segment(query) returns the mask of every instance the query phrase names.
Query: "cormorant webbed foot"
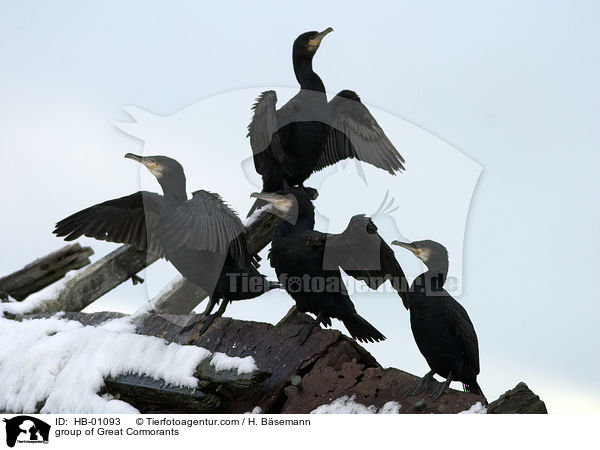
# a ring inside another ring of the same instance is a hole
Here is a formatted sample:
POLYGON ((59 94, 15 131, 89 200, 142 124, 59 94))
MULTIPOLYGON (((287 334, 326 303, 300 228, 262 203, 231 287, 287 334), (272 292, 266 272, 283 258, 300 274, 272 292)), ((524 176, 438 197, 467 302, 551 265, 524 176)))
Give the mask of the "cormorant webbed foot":
POLYGON ((144 279, 140 277, 136 274, 132 274, 130 278, 132 282, 133 285, 142 284, 144 281, 144 279))
POLYGON ((438 384, 429 395, 428 397, 427 397, 430 402, 433 402, 439 398, 445 391, 449 386, 452 380, 452 372, 450 372, 445 382, 443 383, 438 383, 438 384))
POLYGON ((431 371, 424 376, 408 391, 404 394, 404 398, 415 396, 430 389, 432 385, 438 383, 433 377, 435 372, 431 371))

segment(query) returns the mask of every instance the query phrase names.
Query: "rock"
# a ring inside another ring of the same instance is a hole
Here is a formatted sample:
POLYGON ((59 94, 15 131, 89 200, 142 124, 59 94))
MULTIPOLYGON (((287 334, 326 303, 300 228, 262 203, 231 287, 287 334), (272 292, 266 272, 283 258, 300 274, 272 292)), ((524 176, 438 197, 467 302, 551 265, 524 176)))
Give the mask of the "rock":
POLYGON ((547 414, 548 412, 544 402, 537 395, 532 392, 524 382, 520 382, 512 389, 504 393, 496 400, 488 405, 488 414, 547 414))
MULTIPOLYGON (((243 357, 252 356, 259 370, 240 375, 233 371, 217 371, 205 359, 194 372, 199 385, 194 389, 171 386, 162 381, 130 374, 107 378, 102 391, 128 402, 142 412, 167 413, 213 412, 218 413, 243 413, 259 407, 264 413, 307 413, 343 397, 351 398, 357 403, 379 410, 391 401, 399 405, 398 413, 456 413, 468 410, 478 402, 485 404, 485 398, 449 388, 435 403, 428 400, 427 393, 405 398, 405 393, 419 380, 416 376, 395 368, 382 368, 369 352, 354 341, 336 330, 314 327, 303 345, 299 345, 299 334, 311 320, 301 314, 290 314, 277 325, 218 317, 204 334, 194 338, 201 324, 197 324, 182 332, 194 318, 188 315, 150 314, 136 317, 136 333, 159 337, 167 341, 200 346, 212 352, 221 352, 231 357, 243 357)), ((545 405, 523 382, 488 406, 489 413, 547 413, 545 405)), ((92 313, 69 312, 62 315, 64 319, 77 320, 86 325, 95 325, 119 316, 114 313, 92 313)), ((41 314, 23 317, 45 317, 41 314)), ((385 410, 397 411, 388 405, 385 410)))

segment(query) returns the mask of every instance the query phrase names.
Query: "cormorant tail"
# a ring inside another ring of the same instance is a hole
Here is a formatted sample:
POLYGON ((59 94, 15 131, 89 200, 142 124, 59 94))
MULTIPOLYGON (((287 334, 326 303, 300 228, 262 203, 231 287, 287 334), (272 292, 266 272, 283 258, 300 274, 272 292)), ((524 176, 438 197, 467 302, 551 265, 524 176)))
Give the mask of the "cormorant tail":
POLYGON ((362 342, 376 342, 385 340, 387 338, 367 321, 356 313, 352 314, 341 319, 352 337, 356 340, 362 342))
POLYGON ((463 383, 463 388, 465 392, 467 392, 482 396, 487 402, 487 400, 480 387, 477 382, 477 381, 471 382, 473 383, 467 384, 463 383))

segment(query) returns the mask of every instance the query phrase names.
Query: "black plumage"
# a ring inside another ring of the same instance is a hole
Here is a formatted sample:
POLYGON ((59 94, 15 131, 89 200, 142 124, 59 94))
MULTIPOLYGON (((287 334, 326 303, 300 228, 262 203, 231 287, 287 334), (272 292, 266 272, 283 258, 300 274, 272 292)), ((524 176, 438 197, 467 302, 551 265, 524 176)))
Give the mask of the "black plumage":
POLYGON ((407 243, 393 241, 392 245, 398 245, 409 250, 425 263, 428 270, 415 279, 410 288, 408 300, 411 326, 414 338, 420 351, 425 358, 431 370, 407 395, 415 395, 428 389, 434 384, 433 374, 437 374, 446 378, 446 382, 437 386, 430 395, 432 400, 437 399, 449 385, 451 381, 458 381, 463 383, 464 390, 483 396, 483 392, 479 386, 476 379, 480 371, 478 341, 474 327, 466 311, 444 288, 448 270, 448 253, 444 246, 434 241, 426 240, 407 243))
POLYGON ((126 158, 132 159, 146 166, 157 179, 163 190, 163 196, 153 192, 141 191, 131 195, 111 200, 89 207, 66 218, 57 223, 54 233, 68 241, 74 240, 83 235, 101 240, 126 244, 168 259, 184 277, 207 292, 210 299, 204 315, 210 314, 216 303, 223 299, 218 315, 223 313, 228 302, 255 297, 279 285, 268 281, 257 269, 258 264, 255 256, 249 255, 246 243, 245 227, 237 215, 217 194, 202 190, 193 192, 191 200, 187 198, 185 177, 183 168, 176 160, 163 156, 153 156, 143 157, 127 153, 126 158))
MULTIPOLYGON (((295 301, 299 311, 314 313, 317 317, 317 322, 327 326, 331 326, 331 318, 341 319, 353 338, 360 341, 371 342, 385 340, 384 336, 357 313, 341 277, 340 268, 352 277, 365 281, 372 289, 376 289, 388 279, 406 302, 405 276, 391 249, 379 236, 375 225, 370 218, 360 215, 354 216, 345 231, 339 234, 327 234, 314 230, 314 207, 308 194, 300 187, 276 193, 256 193, 252 195, 273 205, 277 213, 285 219, 274 229, 269 257, 281 283, 295 301)), ((307 337, 312 325, 303 336, 301 342, 307 337)))
POLYGON ((403 169, 404 160, 386 136, 381 128, 355 92, 343 89, 328 103, 324 83, 312 68, 312 60, 324 36, 333 30, 329 28, 320 33, 314 32, 303 33, 295 40, 292 51, 294 72, 300 85, 300 91, 280 109, 276 109, 277 97, 275 91, 265 91, 258 98, 253 108, 254 114, 248 129, 256 170, 263 178, 263 192, 273 192, 297 185, 301 186, 312 173, 347 158, 354 158, 371 164, 392 174, 403 169))

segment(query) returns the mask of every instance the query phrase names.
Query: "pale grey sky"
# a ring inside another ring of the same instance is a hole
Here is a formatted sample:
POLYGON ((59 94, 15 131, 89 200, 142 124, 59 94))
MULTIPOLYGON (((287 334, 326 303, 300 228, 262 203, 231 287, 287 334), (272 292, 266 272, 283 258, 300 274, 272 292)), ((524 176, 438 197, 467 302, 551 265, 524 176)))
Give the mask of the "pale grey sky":
MULTIPOLYGON (((129 2, 105 2, 95 5, 72 2, 0 2, 0 144, 3 165, 0 200, 3 206, 0 273, 5 274, 62 245, 50 232, 55 221, 90 204, 134 192, 141 185, 139 168, 122 158, 125 153, 169 148, 169 144, 203 142, 205 130, 221 127, 241 143, 232 162, 239 170, 240 156, 251 149, 243 139, 251 101, 239 112, 243 94, 250 100, 263 87, 296 86, 291 65, 291 43, 300 32, 334 27, 315 57, 315 67, 331 94, 345 88, 353 89, 371 106, 397 143, 413 127, 442 140, 482 168, 467 220, 462 263, 462 302, 471 315, 480 339, 482 389, 492 399, 522 379, 541 395, 552 412, 600 411, 597 352, 600 336, 596 322, 600 314, 597 290, 593 287, 600 253, 597 168, 600 162, 598 125, 600 64, 597 55, 599 5, 594 2, 392 2, 371 6, 356 2, 304 2, 298 10, 277 2, 244 4, 129 2), (128 104, 170 118, 190 117, 173 124, 198 122, 193 134, 153 136, 146 145, 112 125, 131 118, 120 109, 128 104), (208 103, 222 109, 226 97, 236 109, 227 124, 212 123, 201 114, 208 103)), ((388 336, 388 341, 368 347, 384 366, 395 366, 420 375, 428 370, 409 332, 408 315, 399 302, 386 295, 360 294, 355 297, 358 311, 388 336)), ((212 162, 234 150, 224 147, 198 148, 193 161, 190 149, 174 148, 169 153, 188 163, 188 191, 204 187, 217 190, 218 181, 212 162)), ((149 287, 121 286, 99 305, 133 310, 170 275, 164 264, 151 269, 149 287)), ((236 317, 275 321, 293 304, 290 299, 274 292, 257 301, 233 306, 228 313, 236 317)), ((440 161, 431 157, 430 166, 408 162, 406 179, 448 192, 440 161)), ((447 239, 448 225, 460 220, 446 209, 455 199, 443 203, 441 218, 432 217, 425 232, 447 239)), ((392 194, 407 208, 402 217, 410 217, 422 191, 398 186, 392 194)), ((338 180, 330 177, 324 187, 331 196, 351 172, 348 166, 338 180)), ((116 246, 83 239, 100 256, 116 246)), ((470 184, 471 176, 450 165, 457 183, 470 184)), ((422 267, 403 258, 408 273, 415 276, 422 267)), ((435 236, 420 236, 414 226, 403 234, 416 239, 435 236)), ((378 207, 379 200, 361 209, 370 213, 378 207)), ((142 186, 157 188, 144 173, 142 186)), ((337 210, 327 216, 337 218, 350 212, 337 210)))

